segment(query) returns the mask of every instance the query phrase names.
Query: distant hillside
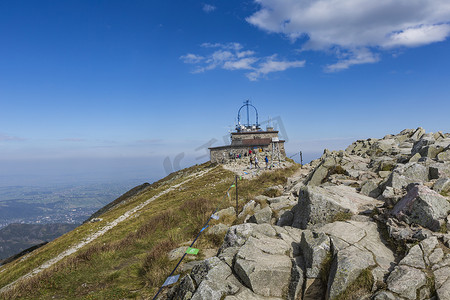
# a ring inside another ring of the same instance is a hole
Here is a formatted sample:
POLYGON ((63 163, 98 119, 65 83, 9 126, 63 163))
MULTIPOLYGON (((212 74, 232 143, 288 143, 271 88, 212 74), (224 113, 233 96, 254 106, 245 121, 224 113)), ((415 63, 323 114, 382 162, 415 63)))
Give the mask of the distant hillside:
MULTIPOLYGON (((203 224, 218 204, 220 209, 235 205, 235 199, 228 198, 226 192, 235 179, 235 174, 217 165, 207 163, 175 172, 155 183, 138 187, 130 192, 127 196, 115 201, 96 214, 98 219, 87 222, 68 233, 30 253, 25 259, 19 259, 0 267, 0 299, 44 299, 48 298, 69 299, 120 299, 153 297, 159 287, 176 264, 176 260, 168 260, 167 255, 172 249, 182 246, 197 235, 203 224)), ((268 187, 286 184, 287 178, 300 166, 294 165, 285 169, 266 172, 258 171, 256 175, 246 174, 239 182, 239 211, 252 198, 265 192, 268 187)), ((197 260, 205 258, 205 253, 215 252, 222 242, 222 238, 212 235, 201 237, 196 246, 206 250, 188 260, 197 260)), ((233 214, 222 220, 230 223, 242 221, 233 214)))
POLYGON ((77 224, 10 224, 0 230, 0 260, 5 259, 35 245, 54 240, 56 238, 72 230, 78 226, 77 224))

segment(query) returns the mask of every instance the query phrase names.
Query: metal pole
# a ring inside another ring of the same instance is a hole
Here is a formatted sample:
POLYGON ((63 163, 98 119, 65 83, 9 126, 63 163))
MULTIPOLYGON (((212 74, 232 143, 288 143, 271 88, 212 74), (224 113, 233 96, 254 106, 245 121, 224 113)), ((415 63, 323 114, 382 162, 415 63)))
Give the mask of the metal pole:
POLYGON ((250 126, 249 115, 249 101, 248 99, 246 103, 247 113, 247 125, 250 126))
POLYGON ((302 153, 302 151, 300 151, 300 155, 301 167, 303 166, 302 153))
POLYGON ((236 195, 236 219, 238 216, 238 177, 236 174, 235 179, 236 195))

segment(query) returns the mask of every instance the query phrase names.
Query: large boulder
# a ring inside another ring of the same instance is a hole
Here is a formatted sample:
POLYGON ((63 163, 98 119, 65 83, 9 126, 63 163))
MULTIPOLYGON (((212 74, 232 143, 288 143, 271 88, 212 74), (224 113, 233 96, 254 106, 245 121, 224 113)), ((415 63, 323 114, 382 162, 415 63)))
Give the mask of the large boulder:
POLYGON ((268 237, 259 239, 250 237, 241 249, 237 252, 234 268, 235 273, 239 276, 240 280, 255 293, 264 296, 282 297, 288 293, 290 279, 292 266, 291 259, 286 254, 289 250, 290 246, 282 240, 268 237))
POLYGON ((405 265, 401 265, 396 267, 392 273, 389 276, 387 280, 387 285, 389 290, 407 299, 415 300, 417 296, 417 291, 426 284, 426 274, 421 270, 411 267, 405 265))
POLYGON ((270 223, 272 216, 272 211, 270 207, 268 206, 258 211, 252 216, 248 219, 248 222, 253 223, 261 224, 266 223, 270 223))
POLYGON ((449 162, 450 160, 450 148, 446 147, 448 148, 438 154, 437 157, 438 160, 441 161, 445 161, 449 162))
POLYGON ((433 187, 433 191, 434 190, 439 193, 448 193, 450 190, 450 178, 444 177, 439 179, 434 183, 433 187))
POLYGON ((430 179, 436 179, 444 177, 450 177, 450 162, 445 162, 443 163, 436 163, 429 166, 429 173, 430 179))
POLYGON ((371 179, 373 180, 368 180, 364 182, 361 186, 361 188, 360 193, 367 196, 374 198, 377 198, 382 192, 380 188, 379 187, 379 182, 380 181, 376 180, 371 179))
POLYGON ((409 224, 415 223, 435 231, 439 230, 441 221, 446 218, 450 210, 450 204, 446 198, 425 186, 421 185, 411 185, 408 192, 395 206, 392 211, 392 215, 399 219, 404 221, 409 224))
POLYGON ((322 165, 319 165, 313 172, 306 181, 306 184, 312 186, 316 186, 321 184, 323 180, 327 177, 328 173, 328 168, 322 165))
POLYGON ((338 214, 357 214, 363 212, 369 212, 382 202, 370 197, 357 193, 354 188, 346 186, 328 186, 324 187, 306 186, 301 189, 299 197, 298 204, 293 208, 294 218, 292 226, 297 228, 306 229, 308 226, 315 227, 334 221, 338 214))
POLYGON ((428 168, 416 162, 411 162, 413 163, 408 163, 404 165, 400 164, 397 165, 389 177, 385 185, 387 187, 391 187, 397 190, 401 190, 405 188, 410 183, 423 183, 429 181, 429 172, 428 168))
POLYGON ((302 236, 300 244, 300 248, 304 261, 304 266, 306 270, 306 274, 307 278, 318 278, 320 275, 321 269, 325 259, 329 256, 330 248, 330 238, 326 234, 322 233, 314 233, 309 230, 302 231, 302 236))
POLYGON ((336 222, 327 224, 318 230, 327 234, 330 238, 334 256, 331 266, 328 281, 328 287, 327 292, 329 299, 333 299, 344 291, 348 286, 354 282, 363 271, 368 270, 372 270, 372 275, 376 281, 382 282, 384 275, 388 273, 391 266, 395 259, 392 251, 384 245, 375 222, 368 222, 349 221, 345 222, 336 222))

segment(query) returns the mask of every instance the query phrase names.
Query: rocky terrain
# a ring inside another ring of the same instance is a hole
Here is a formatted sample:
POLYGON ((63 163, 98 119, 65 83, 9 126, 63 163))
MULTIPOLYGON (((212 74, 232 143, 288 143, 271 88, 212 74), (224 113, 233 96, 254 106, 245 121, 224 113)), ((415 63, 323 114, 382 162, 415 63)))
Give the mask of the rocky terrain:
MULTIPOLYGON (((404 130, 396 135, 388 135, 381 139, 357 140, 344 151, 325 151, 321 158, 306 165, 283 186, 271 187, 281 196, 271 197, 261 195, 246 204, 239 216, 242 224, 231 226, 220 223, 210 227, 206 234, 215 235, 226 233, 221 248, 209 258, 191 265, 190 270, 160 299, 215 299, 219 300, 260 299, 373 299, 377 300, 404 299, 450 299, 450 222, 450 133, 427 133, 422 128, 404 130)), ((234 207, 219 211, 219 221, 234 213, 234 207)))

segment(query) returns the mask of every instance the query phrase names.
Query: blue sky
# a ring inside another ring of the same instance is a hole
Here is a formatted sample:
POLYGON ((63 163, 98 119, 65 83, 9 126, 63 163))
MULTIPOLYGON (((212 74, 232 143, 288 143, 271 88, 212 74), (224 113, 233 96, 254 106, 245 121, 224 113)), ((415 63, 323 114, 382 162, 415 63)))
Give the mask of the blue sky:
POLYGON ((324 148, 341 149, 356 139, 382 136, 409 128, 423 127, 428 131, 449 131, 450 93, 450 7, 447 0, 383 1, 359 0, 323 1, 279 0, 232 1, 184 1, 0 1, 0 180, 14 174, 18 181, 24 175, 48 173, 56 175, 75 172, 95 173, 98 178, 120 173, 130 176, 155 178, 165 174, 164 159, 168 156, 172 165, 174 157, 184 152, 181 167, 204 160, 205 150, 200 147, 215 138, 214 146, 220 145, 235 121, 237 111, 245 99, 250 99, 259 110, 260 120, 280 116, 286 131, 288 154, 303 150, 307 158, 315 158, 324 148))

